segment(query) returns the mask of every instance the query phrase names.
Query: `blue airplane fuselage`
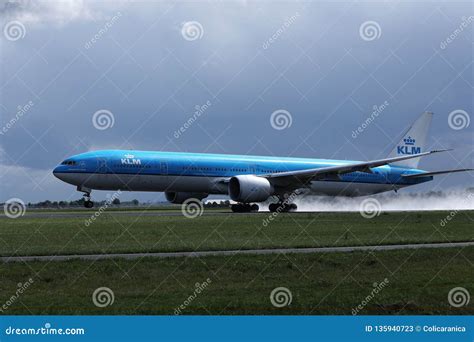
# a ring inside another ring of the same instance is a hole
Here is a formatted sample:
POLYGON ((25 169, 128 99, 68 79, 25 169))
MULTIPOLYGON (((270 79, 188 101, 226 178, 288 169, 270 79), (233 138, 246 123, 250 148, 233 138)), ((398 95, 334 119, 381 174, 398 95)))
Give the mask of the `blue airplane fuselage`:
MULTIPOLYGON (((281 157, 214 154, 169 152, 116 150, 101 150, 76 155, 67 159, 53 170, 55 176, 71 184, 93 189, 108 190, 153 191, 184 191, 188 188, 192 191, 220 194, 227 193, 226 187, 216 181, 240 175, 264 175, 299 170, 312 169, 354 163, 356 161, 281 157), (201 181, 203 186, 197 184, 201 181)), ((340 175, 338 178, 322 179, 312 182, 317 193, 331 195, 363 195, 392 190, 432 180, 433 176, 410 178, 402 177, 402 175, 423 173, 423 170, 386 165, 373 168, 372 173, 362 172, 354 172, 340 175)))

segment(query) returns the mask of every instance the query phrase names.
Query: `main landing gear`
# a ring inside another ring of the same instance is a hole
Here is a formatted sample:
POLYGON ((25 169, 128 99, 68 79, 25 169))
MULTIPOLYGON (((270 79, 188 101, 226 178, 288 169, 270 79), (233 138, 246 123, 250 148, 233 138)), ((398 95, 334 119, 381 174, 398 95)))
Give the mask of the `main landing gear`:
POLYGON ((240 203, 236 204, 232 204, 231 206, 231 210, 234 212, 239 213, 258 212, 259 208, 260 207, 256 204, 249 204, 243 203, 240 203))
POLYGON ((77 186, 77 190, 81 192, 84 192, 83 199, 84 197, 84 207, 89 209, 93 207, 95 202, 91 201, 91 195, 90 197, 91 191, 91 189, 81 186, 77 186))
POLYGON ((281 212, 285 212, 296 211, 298 206, 294 203, 292 203, 293 198, 294 199, 293 195, 281 194, 276 196, 274 196, 278 198, 278 202, 269 204, 269 211, 273 213, 275 212, 279 213, 281 212))
POLYGON ((269 206, 269 211, 273 213, 274 212, 288 212, 297 210, 297 205, 294 203, 289 203, 278 201, 280 202, 275 203, 271 203, 269 206))

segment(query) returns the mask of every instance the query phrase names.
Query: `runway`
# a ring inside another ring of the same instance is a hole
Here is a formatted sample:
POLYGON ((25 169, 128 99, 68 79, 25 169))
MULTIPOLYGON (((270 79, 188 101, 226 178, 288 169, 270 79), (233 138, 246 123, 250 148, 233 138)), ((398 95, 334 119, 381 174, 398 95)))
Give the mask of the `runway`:
MULTIPOLYGON (((43 212, 39 211, 27 212, 22 218, 87 218, 93 216, 96 211, 94 210, 80 210, 82 211, 68 212, 43 212)), ((160 217, 183 217, 183 213, 179 210, 145 210, 115 211, 106 212, 110 215, 125 216, 137 216, 160 217)), ((224 209, 220 210, 208 210, 204 209, 202 216, 216 216, 239 215, 271 214, 269 213, 271 212, 262 210, 256 213, 234 213, 229 210, 224 209)), ((339 212, 335 211, 296 211, 289 213, 284 213, 294 215, 313 214, 325 214, 329 213, 338 214, 342 214, 346 213, 350 214, 360 212, 358 211, 343 211, 339 212)), ((393 213, 410 212, 406 210, 391 210, 385 212, 393 213)), ((5 215, 0 213, 0 219, 10 219, 5 215)), ((445 211, 443 210, 431 210, 432 212, 441 211, 445 211)))
POLYGON ((362 251, 366 251, 370 252, 377 251, 383 251, 411 249, 448 248, 454 248, 474 246, 474 241, 466 242, 444 243, 409 244, 366 246, 332 247, 300 248, 264 249, 236 250, 231 250, 172 252, 146 253, 94 254, 72 255, 55 255, 33 256, 20 256, 0 257, 0 261, 4 263, 13 262, 48 261, 88 260, 92 261, 110 259, 124 259, 131 260, 151 257, 154 258, 169 258, 192 257, 223 256, 246 255, 290 254, 334 253, 344 253, 362 251))
MULTIPOLYGON (((87 218, 95 215, 95 211, 85 211, 69 212, 40 212, 26 213, 24 218, 74 218, 78 217, 87 218)), ((183 213, 179 210, 169 211, 150 211, 145 210, 141 211, 111 211, 107 213, 111 215, 124 216, 144 216, 159 217, 163 216, 178 217, 180 216, 183 217, 183 213)), ((205 211, 202 216, 220 216, 232 214, 231 212, 221 211, 217 211, 205 211)), ((0 218, 9 219, 6 215, 0 215, 0 218)))

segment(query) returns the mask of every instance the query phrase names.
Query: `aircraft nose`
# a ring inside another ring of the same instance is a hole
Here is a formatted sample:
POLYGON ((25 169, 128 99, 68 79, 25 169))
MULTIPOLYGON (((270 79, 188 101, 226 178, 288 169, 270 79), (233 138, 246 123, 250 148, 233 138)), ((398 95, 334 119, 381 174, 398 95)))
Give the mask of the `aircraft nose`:
POLYGON ((67 166, 63 165, 59 165, 55 167, 52 172, 55 177, 61 180, 63 180, 65 175, 68 170, 67 166))
POLYGON ((59 168, 61 167, 58 166, 54 168, 52 172, 55 177, 59 178, 58 176, 59 172, 59 168))

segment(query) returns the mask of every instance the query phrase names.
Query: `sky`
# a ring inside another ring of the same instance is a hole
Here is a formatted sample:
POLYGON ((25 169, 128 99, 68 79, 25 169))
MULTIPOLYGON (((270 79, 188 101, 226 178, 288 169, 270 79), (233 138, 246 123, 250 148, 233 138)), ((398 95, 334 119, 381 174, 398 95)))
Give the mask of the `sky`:
MULTIPOLYGON (((18 1, 0 1, 0 202, 17 197, 26 202, 46 200, 75 200, 82 196, 74 187, 58 180, 51 173, 52 169, 68 156, 97 149, 126 149, 199 152, 364 160, 386 157, 406 128, 424 111, 435 112, 428 148, 454 148, 449 152, 424 158, 419 167, 428 170, 473 167, 474 125, 471 121, 473 110, 473 39, 474 11, 472 2, 387 1, 381 2, 345 1, 327 2, 207 1, 170 2, 138 1, 18 1)), ((474 187, 473 175, 465 173, 438 177, 432 182, 411 189, 421 191, 474 187)), ((122 200, 158 201, 164 198, 159 193, 123 193, 122 200)), ((93 198, 104 199, 107 192, 94 191, 93 198)))

